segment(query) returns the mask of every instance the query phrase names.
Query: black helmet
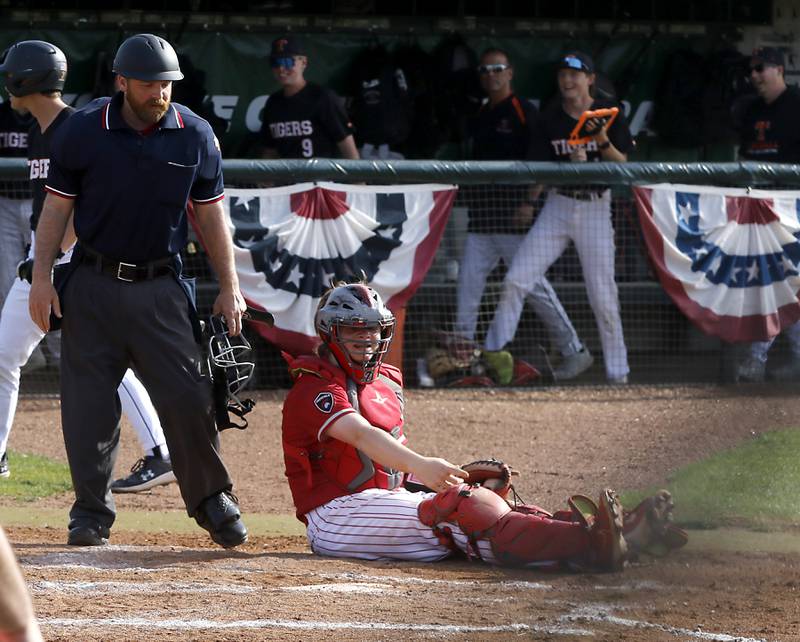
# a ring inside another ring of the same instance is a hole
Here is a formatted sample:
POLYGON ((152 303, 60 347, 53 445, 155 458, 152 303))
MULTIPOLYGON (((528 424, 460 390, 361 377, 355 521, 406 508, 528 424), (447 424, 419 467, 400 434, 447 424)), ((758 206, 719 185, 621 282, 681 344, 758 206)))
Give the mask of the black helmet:
POLYGON ((164 39, 151 34, 138 34, 127 39, 120 45, 113 62, 112 71, 125 77, 145 81, 167 80, 172 81, 180 80, 184 78, 181 72, 177 55, 173 47, 164 39))
POLYGON ((14 96, 19 97, 37 93, 59 91, 63 90, 67 72, 67 61, 63 52, 53 44, 37 40, 26 40, 15 44, 7 49, 0 64, 0 73, 6 74, 5 85, 9 93, 14 96))

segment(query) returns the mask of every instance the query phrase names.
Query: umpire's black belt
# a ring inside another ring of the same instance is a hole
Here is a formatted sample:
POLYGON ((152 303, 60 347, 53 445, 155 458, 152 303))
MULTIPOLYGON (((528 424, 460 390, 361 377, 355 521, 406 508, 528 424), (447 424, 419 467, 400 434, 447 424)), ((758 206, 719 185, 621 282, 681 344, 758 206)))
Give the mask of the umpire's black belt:
POLYGON ((174 265, 175 257, 171 256, 154 261, 138 264, 122 262, 111 259, 84 246, 81 246, 82 262, 91 266, 98 272, 104 273, 124 282, 134 282, 152 279, 174 273, 174 265))

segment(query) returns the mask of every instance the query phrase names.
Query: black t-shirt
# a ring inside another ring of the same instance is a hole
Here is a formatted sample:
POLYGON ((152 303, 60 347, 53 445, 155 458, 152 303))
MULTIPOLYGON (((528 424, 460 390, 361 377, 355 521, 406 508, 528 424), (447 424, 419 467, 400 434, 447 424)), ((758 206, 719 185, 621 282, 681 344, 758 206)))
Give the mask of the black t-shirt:
POLYGON ((37 121, 31 126, 29 134, 28 160, 30 184, 33 198, 31 221, 31 229, 35 231, 39 219, 46 195, 45 186, 48 177, 50 165, 50 145, 52 137, 58 128, 75 110, 71 107, 65 107, 56 117, 43 134, 37 121))
POLYGON ((800 127, 798 127, 797 119, 800 112, 800 90, 794 87, 789 87, 774 101, 768 104, 760 97, 750 103, 742 116, 741 122, 739 155, 742 159, 769 162, 800 163, 800 127))
MULTIPOLYGON (((555 101, 542 111, 539 119, 540 129, 540 137, 535 145, 531 149, 529 160, 565 162, 570 162, 570 154, 573 148, 567 142, 572 131, 579 121, 565 112, 559 100, 555 101)), ((633 146, 632 136, 624 116, 620 111, 607 133, 610 141, 622 154, 627 154, 633 146)), ((593 140, 584 145, 586 149, 588 162, 598 162, 602 160, 602 153, 597 147, 597 143, 593 140)), ((619 107, 618 103, 607 100, 597 99, 592 104, 589 110, 596 110, 614 107, 619 107)))
MULTIPOLYGON (((28 135, 33 119, 30 115, 23 116, 14 111, 11 106, 9 101, 0 104, 0 157, 26 157, 28 147, 28 135)), ((15 199, 25 199, 30 198, 30 190, 27 184, 20 181, 8 181, 2 180, 0 184, 0 195, 6 198, 15 199)))
POLYGON ((260 141, 264 147, 277 149, 280 158, 333 158, 339 156, 337 144, 352 134, 352 128, 343 107, 332 91, 309 82, 305 87, 296 94, 287 98, 283 92, 276 92, 270 96, 263 111, 260 141))
MULTIPOLYGON (((495 106, 485 103, 475 117, 468 122, 468 134, 471 140, 473 160, 526 160, 537 130, 538 111, 533 104, 513 94, 495 106)), ((488 184, 463 187, 462 200, 468 207, 469 212, 468 231, 474 233, 523 233, 512 225, 512 217, 517 206, 527 198, 528 185, 507 185, 488 184)))

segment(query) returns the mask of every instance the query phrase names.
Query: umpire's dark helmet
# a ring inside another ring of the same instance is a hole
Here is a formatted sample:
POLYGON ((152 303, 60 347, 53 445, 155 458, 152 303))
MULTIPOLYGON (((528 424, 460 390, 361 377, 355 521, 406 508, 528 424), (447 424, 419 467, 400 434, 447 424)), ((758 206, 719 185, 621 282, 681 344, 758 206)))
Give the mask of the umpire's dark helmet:
POLYGON ((63 52, 53 44, 37 40, 26 40, 15 44, 7 49, 0 64, 0 73, 5 74, 5 85, 9 93, 16 97, 20 97, 37 93, 63 91, 67 70, 67 61, 63 52))
POLYGON ((178 58, 174 48, 164 39, 151 34, 139 34, 126 39, 120 46, 113 61, 112 72, 125 77, 145 81, 153 81, 162 80, 175 81, 183 79, 184 75, 180 70, 178 58))

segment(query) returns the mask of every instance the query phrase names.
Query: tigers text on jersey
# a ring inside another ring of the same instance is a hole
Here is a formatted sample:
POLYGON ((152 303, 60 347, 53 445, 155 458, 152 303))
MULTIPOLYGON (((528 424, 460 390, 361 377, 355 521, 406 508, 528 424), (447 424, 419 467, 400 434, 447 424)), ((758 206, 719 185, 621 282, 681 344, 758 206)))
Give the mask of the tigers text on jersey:
MULTIPOLYGON (((570 153, 575 148, 567 143, 571 132, 579 121, 565 112, 559 100, 555 100, 541 112, 539 120, 541 134, 536 147, 532 149, 530 160, 570 162, 570 153)), ((624 116, 620 113, 614 121, 608 131, 608 138, 615 148, 625 155, 633 148, 633 140, 624 116)), ((595 140, 583 145, 587 153, 587 161, 592 162, 602 161, 602 156, 595 140)), ((619 106, 616 102, 605 100, 595 100, 589 110, 596 110, 619 106)))
POLYGON ((277 92, 271 95, 264 108, 260 142, 266 148, 276 149, 280 158, 331 158, 339 156, 337 144, 352 134, 352 129, 344 110, 332 91, 309 82, 304 88, 294 95, 288 97, 282 92, 277 92))
POLYGON ((794 87, 789 87, 769 105, 760 97, 752 102, 742 116, 740 157, 747 160, 773 162, 800 163, 800 129, 797 125, 797 114, 800 109, 800 90, 794 87))
POLYGON ((45 185, 49 174, 50 162, 50 146, 52 137, 58 128, 75 110, 71 107, 64 107, 43 133, 37 120, 30 129, 28 153, 29 176, 33 199, 31 219, 31 229, 35 231, 44 202, 46 194, 45 185))

